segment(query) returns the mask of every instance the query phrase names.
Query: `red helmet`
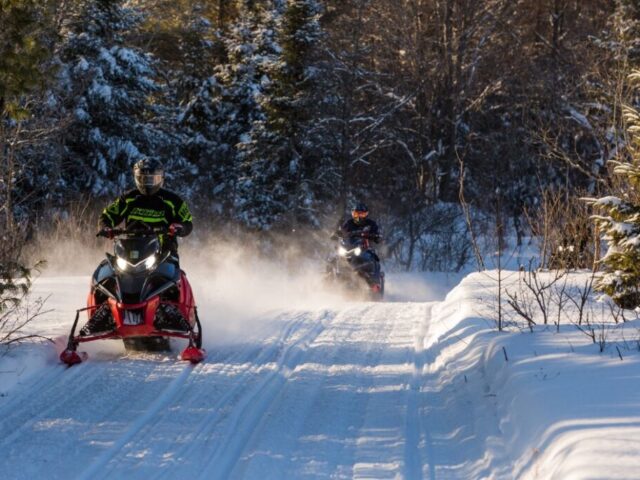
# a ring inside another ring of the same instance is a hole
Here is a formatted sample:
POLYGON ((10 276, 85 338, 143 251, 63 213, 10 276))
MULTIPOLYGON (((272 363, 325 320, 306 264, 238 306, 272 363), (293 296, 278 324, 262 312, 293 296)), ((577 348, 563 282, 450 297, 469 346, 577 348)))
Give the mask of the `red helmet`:
POLYGON ((351 214, 354 221, 358 223, 367 218, 369 211, 367 206, 363 203, 357 203, 352 210, 351 214))

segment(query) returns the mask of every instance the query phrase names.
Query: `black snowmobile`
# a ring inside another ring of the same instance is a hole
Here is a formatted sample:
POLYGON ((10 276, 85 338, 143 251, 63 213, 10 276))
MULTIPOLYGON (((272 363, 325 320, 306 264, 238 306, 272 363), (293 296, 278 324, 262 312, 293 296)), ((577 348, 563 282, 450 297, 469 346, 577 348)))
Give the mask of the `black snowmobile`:
POLYGON ((385 284, 385 275, 381 268, 380 259, 371 245, 369 234, 366 230, 352 233, 349 238, 342 238, 337 235, 333 237, 339 239, 336 254, 330 257, 327 264, 327 276, 329 281, 340 284, 351 292, 362 292, 371 300, 379 301, 383 299, 385 284))

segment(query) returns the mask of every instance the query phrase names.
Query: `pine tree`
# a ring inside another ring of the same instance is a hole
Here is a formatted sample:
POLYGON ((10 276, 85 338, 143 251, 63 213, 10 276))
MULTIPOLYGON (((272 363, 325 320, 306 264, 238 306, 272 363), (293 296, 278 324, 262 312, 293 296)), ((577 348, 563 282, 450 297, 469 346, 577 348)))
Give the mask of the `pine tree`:
POLYGON ((179 58, 168 58, 168 62, 172 67, 170 74, 175 87, 178 105, 188 104, 201 88, 204 81, 213 75, 215 68, 224 62, 225 56, 224 42, 219 30, 215 28, 209 16, 210 14, 199 4, 195 4, 179 30, 179 34, 174 33, 170 38, 173 47, 178 52, 171 52, 179 58))
POLYGON ((229 47, 234 72, 232 84, 236 95, 244 98, 249 108, 244 112, 245 129, 240 136, 237 146, 236 157, 238 180, 234 197, 234 218, 245 226, 261 230, 268 230, 281 220, 280 213, 286 208, 282 203, 285 192, 281 184, 282 173, 265 159, 263 150, 270 134, 266 125, 267 115, 265 108, 267 93, 274 81, 274 73, 278 64, 281 47, 276 38, 277 25, 281 16, 281 5, 274 3, 267 5, 261 10, 256 8, 253 2, 246 2, 244 8, 246 21, 241 21, 234 30, 233 40, 229 47))
POLYGON ((0 24, 2 28, 0 32, 0 114, 3 121, 9 118, 16 119, 23 118, 27 112, 22 101, 24 95, 42 86, 50 70, 45 68, 43 64, 51 55, 45 41, 47 26, 47 6, 38 1, 32 0, 6 0, 0 6, 0 24))
POLYGON ((285 228, 294 228, 300 223, 314 222, 316 207, 313 179, 315 173, 314 148, 305 135, 309 125, 316 71, 313 67, 313 53, 321 35, 319 23, 320 6, 315 0, 289 0, 274 3, 263 29, 263 38, 268 38, 272 31, 271 24, 275 26, 277 47, 271 47, 277 54, 263 57, 261 68, 266 72, 261 81, 262 90, 259 96, 260 107, 264 110, 265 116, 255 121, 250 134, 241 146, 242 174, 236 200, 237 216, 245 224, 258 229, 285 228))
POLYGON ((30 218, 26 215, 17 215, 26 204, 25 198, 35 192, 25 186, 25 177, 31 173, 33 162, 24 162, 19 159, 20 149, 29 142, 34 113, 32 107, 45 91, 48 78, 52 71, 51 53, 54 34, 50 19, 49 2, 30 0, 3 0, 0 4, 0 209, 2 213, 0 219, 0 344, 8 345, 20 339, 19 331, 26 322, 18 313, 17 308, 23 301, 31 286, 32 269, 24 265, 21 255, 30 218))
MULTIPOLYGON (((204 50, 224 51, 223 55, 209 62, 207 75, 193 76, 194 88, 179 116, 179 127, 185 138, 183 149, 184 155, 194 166, 197 173, 194 183, 196 190, 207 199, 207 208, 216 212, 218 220, 226 220, 233 207, 235 188, 238 176, 238 153, 237 146, 248 133, 254 120, 261 114, 256 98, 260 88, 259 82, 260 70, 257 59, 264 49, 258 44, 259 18, 254 8, 245 5, 235 23, 228 27, 228 31, 224 37, 221 33, 217 33, 218 43, 202 46, 204 50)), ((203 53, 204 58, 212 55, 203 53)))
MULTIPOLYGON (((609 246, 606 254, 600 261, 604 271, 596 283, 596 289, 609 295, 616 303, 624 308, 634 308, 640 304, 640 205, 622 198, 614 196, 610 196, 589 201, 594 206, 605 211, 606 215, 597 215, 593 217, 600 230, 604 233, 603 237, 609 246)), ((626 181, 635 189, 640 188, 640 164, 618 164, 613 172, 624 176, 626 181)))
POLYGON ((49 4, 31 0, 3 1, 0 5, 0 91, 0 209, 4 214, 4 222, 0 222, 0 231, 13 232, 15 208, 18 203, 15 197, 22 193, 22 181, 24 167, 18 159, 18 145, 25 145, 25 131, 30 130, 26 127, 32 118, 34 101, 44 90, 49 76, 52 71, 51 56, 51 44, 53 33, 49 23, 49 4))
MULTIPOLYGON (((622 112, 626 124, 629 140, 627 151, 630 161, 626 162, 609 162, 615 165, 613 172, 621 177, 624 193, 619 196, 608 196, 597 199, 585 199, 603 213, 592 217, 608 245, 607 253, 600 261, 604 271, 596 283, 596 288, 610 296, 617 304, 624 308, 634 308, 640 305, 640 111, 627 105, 622 112)), ((635 71, 629 77, 630 83, 636 88, 640 86, 640 71, 635 71)))
POLYGON ((156 74, 153 58, 138 49, 126 46, 124 34, 135 28, 141 19, 136 11, 126 8, 121 0, 90 0, 82 11, 62 49, 61 58, 64 65, 61 81, 69 102, 66 109, 73 114, 73 121, 65 137, 65 163, 69 165, 66 175, 68 186, 97 195, 112 194, 127 187, 131 165, 143 154, 152 155, 161 149, 165 138, 152 124, 153 111, 149 101, 152 94, 157 93, 159 88, 153 79, 156 74))
POLYGON ((227 88, 217 80, 216 75, 203 80, 198 90, 194 92, 189 102, 182 108, 178 117, 178 126, 183 137, 181 153, 192 168, 193 183, 191 187, 194 193, 207 201, 206 208, 219 214, 228 210, 229 190, 234 182, 234 143, 236 123, 234 117, 236 106, 227 100, 227 88))

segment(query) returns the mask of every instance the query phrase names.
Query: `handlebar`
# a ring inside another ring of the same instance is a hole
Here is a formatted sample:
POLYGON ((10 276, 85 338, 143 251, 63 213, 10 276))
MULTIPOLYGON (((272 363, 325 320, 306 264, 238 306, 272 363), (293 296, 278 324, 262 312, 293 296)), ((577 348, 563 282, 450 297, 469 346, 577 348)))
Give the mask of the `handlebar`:
POLYGON ((352 238, 375 239, 380 239, 382 235, 378 234, 374 234, 370 232, 366 231, 357 231, 355 232, 349 232, 349 233, 346 237, 341 235, 342 234, 337 234, 337 238, 346 239, 352 238))
MULTIPOLYGON (((145 229, 111 229, 110 231, 111 237, 117 237, 127 235, 135 236, 136 235, 142 236, 168 234, 169 232, 169 227, 165 226, 161 227, 152 227, 145 229)), ((104 236, 104 230, 100 230, 96 235, 96 237, 104 236)))

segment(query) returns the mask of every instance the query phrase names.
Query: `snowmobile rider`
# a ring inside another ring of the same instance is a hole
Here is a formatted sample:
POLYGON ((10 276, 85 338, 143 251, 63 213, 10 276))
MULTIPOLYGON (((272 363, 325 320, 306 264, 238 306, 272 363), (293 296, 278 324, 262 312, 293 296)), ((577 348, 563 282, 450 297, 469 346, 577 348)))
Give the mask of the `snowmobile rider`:
POLYGON ((346 221, 341 227, 338 233, 340 237, 345 239, 354 240, 359 237, 363 237, 378 243, 380 242, 381 237, 377 223, 368 217, 369 211, 365 203, 357 203, 352 210, 351 214, 352 218, 346 221))
POLYGON ((113 229, 124 220, 126 228, 133 223, 140 223, 153 227, 167 225, 169 231, 168 235, 160 235, 163 251, 170 251, 176 262, 178 261, 176 236, 184 237, 190 234, 192 230, 192 216, 186 203, 176 194, 162 188, 164 183, 164 170, 162 164, 156 159, 143 158, 134 164, 133 171, 136 187, 118 198, 104 209, 100 218, 100 230, 98 235, 113 239, 113 229))
MULTIPOLYGON (((127 228, 133 224, 139 224, 151 227, 168 226, 168 234, 158 236, 162 246, 163 253, 169 252, 169 261, 179 268, 176 236, 185 236, 192 232, 192 216, 186 203, 176 194, 162 188, 164 181, 164 170, 161 163, 155 159, 143 158, 133 166, 133 171, 136 188, 122 195, 104 209, 100 217, 98 235, 111 239, 115 236, 114 231, 117 226, 124 221, 127 228)), ((105 315, 103 310, 98 310, 80 331, 80 335, 84 336, 111 331, 115 326, 111 314, 105 315)), ((183 325, 179 323, 177 328, 181 329, 183 325)))
MULTIPOLYGON (((368 217, 369 211, 367 206, 363 203, 357 203, 352 210, 351 214, 352 218, 346 221, 337 232, 337 236, 352 245, 360 244, 363 240, 378 243, 382 240, 377 223, 368 217)), ((375 251, 368 247, 367 241, 367 249, 359 255, 349 258, 349 263, 370 286, 379 285, 380 260, 375 251)))

